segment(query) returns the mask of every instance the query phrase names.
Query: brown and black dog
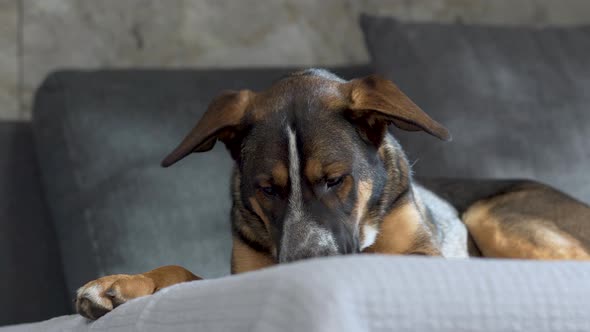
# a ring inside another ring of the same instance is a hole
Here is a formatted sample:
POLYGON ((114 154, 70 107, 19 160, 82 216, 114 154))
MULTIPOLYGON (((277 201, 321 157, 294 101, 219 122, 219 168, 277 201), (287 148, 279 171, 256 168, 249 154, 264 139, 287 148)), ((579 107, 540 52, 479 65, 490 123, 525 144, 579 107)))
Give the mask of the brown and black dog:
MULTIPOLYGON (((248 90, 226 92, 214 99, 197 125, 162 163, 166 168, 193 152, 206 152, 219 140, 225 143, 235 162, 231 192, 233 200, 231 216, 233 234, 232 273, 251 271, 280 263, 321 256, 361 253, 410 254, 450 257, 476 256, 536 259, 590 259, 590 207, 547 186, 531 181, 414 179, 407 158, 388 128, 391 123, 402 130, 423 131, 444 140, 450 140, 449 132, 420 109, 391 82, 376 76, 346 81, 325 70, 311 69, 295 73, 276 82, 265 91, 255 92, 248 90)), ((129 299, 151 294, 167 286, 200 278, 179 266, 165 266, 143 274, 108 276, 89 282, 78 290, 76 306, 79 313, 91 319, 96 319, 129 299)))

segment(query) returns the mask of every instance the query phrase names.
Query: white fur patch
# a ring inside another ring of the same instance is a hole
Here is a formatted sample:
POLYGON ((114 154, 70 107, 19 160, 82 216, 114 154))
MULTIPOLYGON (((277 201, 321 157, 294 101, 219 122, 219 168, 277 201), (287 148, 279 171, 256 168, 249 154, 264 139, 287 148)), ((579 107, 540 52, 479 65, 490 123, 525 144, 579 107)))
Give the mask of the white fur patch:
POLYGON ((82 287, 77 290, 77 294, 78 298, 88 298, 91 302, 103 307, 107 309, 113 309, 111 301, 101 296, 104 290, 102 288, 98 283, 92 283, 82 287))
POLYGON ((338 251, 336 241, 332 233, 324 229, 317 227, 311 232, 314 234, 318 237, 317 243, 320 247, 329 248, 333 251, 336 252, 338 251))
POLYGON ((290 260, 290 258, 302 252, 316 251, 319 253, 337 253, 338 247, 335 238, 331 232, 319 226, 311 217, 306 215, 303 206, 303 199, 300 168, 300 160, 297 148, 297 139, 293 128, 287 127, 286 132, 288 140, 289 164, 289 174, 291 190, 288 203, 288 211, 283 228, 283 237, 281 241, 281 248, 279 256, 280 261, 290 260))
POLYGON ((446 201, 434 193, 419 185, 414 184, 415 194, 422 199, 423 203, 429 207, 433 219, 440 234, 438 237, 443 257, 448 258, 465 258, 469 257, 467 248, 468 236, 467 228, 460 218, 457 210, 446 201))
POLYGON ((378 233, 378 231, 376 227, 371 225, 365 225, 362 227, 363 235, 363 241, 362 241, 360 249, 361 251, 375 243, 378 233))
POLYGON ((300 166, 299 155, 297 149, 297 142, 295 133, 291 127, 287 127, 289 158, 289 173, 291 188, 291 194, 289 200, 289 206, 294 215, 295 218, 301 218, 303 214, 303 201, 300 177, 300 166))

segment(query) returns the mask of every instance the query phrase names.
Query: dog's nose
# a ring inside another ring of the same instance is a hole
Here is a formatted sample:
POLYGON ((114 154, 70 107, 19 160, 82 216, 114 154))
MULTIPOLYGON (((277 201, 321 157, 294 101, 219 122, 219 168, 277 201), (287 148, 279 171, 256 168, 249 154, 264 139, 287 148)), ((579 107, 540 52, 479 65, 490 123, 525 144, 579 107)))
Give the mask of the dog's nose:
POLYGON ((331 256, 341 254, 340 249, 336 239, 333 233, 324 228, 320 227, 314 223, 307 223, 305 226, 303 222, 299 221, 289 225, 291 227, 286 227, 279 248, 278 257, 280 262, 289 262, 303 259, 316 257, 331 256))
POLYGON ((302 248, 293 252, 288 252, 283 255, 279 255, 279 263, 285 263, 305 259, 320 257, 334 256, 340 254, 336 251, 331 250, 328 248, 302 248))
POLYGON ((331 233, 323 229, 319 230, 311 230, 306 233, 299 233, 295 236, 290 238, 284 238, 278 253, 279 263, 289 262, 311 258, 350 254, 355 254, 361 252, 357 242, 354 238, 341 239, 335 236, 331 233))

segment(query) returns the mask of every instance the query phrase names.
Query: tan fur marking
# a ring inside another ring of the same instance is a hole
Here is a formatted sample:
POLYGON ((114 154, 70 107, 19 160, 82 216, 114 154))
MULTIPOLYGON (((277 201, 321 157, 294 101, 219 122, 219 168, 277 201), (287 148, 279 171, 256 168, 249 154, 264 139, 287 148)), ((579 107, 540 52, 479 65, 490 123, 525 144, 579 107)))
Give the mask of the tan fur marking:
POLYGON ((275 184, 282 187, 286 187, 288 183, 288 176, 289 176, 287 167, 281 162, 277 162, 274 166, 272 170, 272 174, 275 184))
POLYGON ((312 184, 326 177, 336 177, 344 175, 347 173, 349 168, 347 164, 338 162, 329 164, 325 166, 317 159, 311 158, 307 160, 305 170, 305 174, 308 179, 312 184))
POLYGON ((141 274, 133 275, 121 277, 112 284, 109 289, 113 291, 120 299, 127 300, 136 298, 142 296, 153 294, 157 290, 156 283, 152 278, 148 278, 141 274))
POLYGON ((264 230, 262 228, 258 231, 254 229, 249 225, 245 222, 241 221, 243 222, 236 222, 236 225, 239 229, 240 234, 242 234, 245 238, 250 240, 259 239, 260 237, 260 232, 264 230))
POLYGON ((155 287, 156 291, 169 286, 179 283, 189 281, 197 280, 201 280, 202 278, 195 275, 186 269, 180 266, 172 265, 165 266, 143 273, 142 275, 147 278, 153 280, 155 287))
MULTIPOLYGON (((353 214, 356 216, 356 220, 357 226, 360 231, 359 235, 361 244, 365 242, 366 237, 365 230, 364 226, 368 224, 368 218, 365 218, 366 212, 367 204, 372 194, 373 186, 372 181, 368 180, 366 181, 359 181, 358 185, 357 196, 357 201, 356 201, 353 214)), ((371 224, 370 226, 377 227, 371 224)))
POLYGON ((325 166, 324 170, 324 174, 325 174, 329 177, 341 176, 348 172, 349 167, 348 164, 344 163, 336 162, 338 163, 332 163, 328 165, 325 166))
POLYGON ((315 183, 323 177, 322 166, 321 162, 319 160, 311 158, 307 160, 305 170, 305 174, 308 179, 311 183, 315 183))
POLYGON ((251 197, 250 196, 249 201, 254 211, 261 220, 262 220, 266 227, 267 231, 269 231, 270 224, 269 220, 265 214, 264 213, 261 207, 255 197, 251 197))
POLYGON ((347 199, 352 189, 353 183, 353 181, 351 177, 346 177, 343 181, 338 190, 336 193, 339 199, 343 202, 347 199))
POLYGON ((416 245, 416 242, 423 230, 421 215, 412 202, 407 202, 396 208, 384 218, 380 226, 379 232, 375 243, 364 251, 369 252, 388 254, 411 254, 416 245))
POLYGON ((259 252, 253 249, 234 236, 233 238, 232 259, 232 273, 241 273, 256 270, 277 264, 275 260, 270 255, 259 252))
POLYGON ((551 221, 524 215, 518 216, 524 218, 515 225, 503 225, 500 216, 496 216, 489 211, 493 206, 493 202, 481 201, 469 208, 463 215, 463 220, 477 245, 484 256, 491 257, 532 259, 571 259, 586 260, 590 259, 590 255, 578 240, 556 227, 551 221))
POLYGON ((367 180, 365 181, 361 180, 358 184, 357 195, 357 200, 355 204, 354 210, 354 214, 357 219, 357 223, 361 223, 365 220, 363 220, 364 215, 365 217, 367 204, 372 194, 373 184, 371 180, 367 180))

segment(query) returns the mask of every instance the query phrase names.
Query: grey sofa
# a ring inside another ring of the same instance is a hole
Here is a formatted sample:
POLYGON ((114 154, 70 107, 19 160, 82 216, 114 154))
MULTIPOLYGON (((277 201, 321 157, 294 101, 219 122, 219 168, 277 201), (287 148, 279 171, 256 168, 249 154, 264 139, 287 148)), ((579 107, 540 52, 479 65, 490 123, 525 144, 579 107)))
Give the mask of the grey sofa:
MULTIPOLYGON (((0 262, 4 272, 0 286, 0 325, 36 321, 72 312, 72 301, 76 289, 85 282, 104 274, 141 272, 160 265, 180 264, 208 278, 229 274, 229 179, 231 160, 222 147, 198 157, 198 163, 184 163, 170 170, 161 169, 158 162, 196 120, 211 98, 224 89, 247 87, 258 90, 296 68, 272 69, 147 71, 137 70, 105 71, 64 71, 50 75, 36 93, 33 123, 0 123, 0 236, 0 262)), ((335 68, 342 76, 353 77, 369 73, 368 67, 335 68)))
MULTIPOLYGON (((60 71, 49 76, 36 93, 33 124, 0 123, 0 238, 0 262, 3 269, 0 303, 0 325, 36 321, 72 312, 71 300, 77 287, 89 280, 105 274, 142 272, 161 265, 178 263, 207 278, 218 278, 229 273, 229 174, 232 162, 221 145, 206 154, 194 155, 171 169, 160 169, 159 161, 195 122, 213 96, 224 89, 261 89, 292 69, 60 71)), ((220 330, 290 330, 332 330, 347 322, 348 330, 429 329, 444 331, 469 330, 496 330, 579 331, 590 330, 584 314, 588 309, 590 265, 579 263, 552 263, 487 261, 447 262, 435 259, 359 258, 306 262, 245 275, 175 287, 152 298, 138 300, 122 306, 93 325, 74 315, 36 325, 24 325, 13 330, 97 329, 102 330, 215 330, 216 323, 226 322, 220 330), (324 316, 305 311, 305 305, 320 309, 322 297, 336 306, 324 316), (336 274, 348 276, 339 282, 329 282, 336 274), (233 313, 215 316, 214 309, 233 313), (351 303, 364 303, 351 309, 351 303), (280 319, 272 315, 280 310, 280 319)), ((538 49, 517 40, 504 48, 493 40, 508 30, 459 26, 446 30, 434 25, 411 25, 365 18, 363 24, 376 67, 335 68, 345 79, 364 75, 376 70, 399 83, 417 103, 455 132, 455 142, 444 145, 417 133, 397 133, 421 176, 529 177, 547 182, 583 201, 590 202, 588 135, 590 123, 585 105, 590 77, 587 70, 569 71, 567 54, 556 56, 549 72, 541 64, 520 72, 523 64, 510 62, 509 48, 517 59, 534 58, 538 49), (476 69, 484 80, 499 68, 517 77, 535 77, 509 89, 487 90, 478 95, 469 84, 476 69), (557 89, 549 99, 540 82, 562 77, 575 90, 557 89), (444 40, 478 33, 489 43, 461 42, 449 49, 444 40), (498 48, 495 56, 470 58, 461 56, 490 45, 498 48), (391 58, 391 64, 379 57, 379 51, 391 58), (465 59, 444 70, 454 58, 465 59), (384 34, 393 23, 396 35, 384 34), (391 44, 395 46, 381 51, 377 47, 391 44), (471 91, 468 99, 460 89, 471 91), (492 113, 474 113, 480 108, 492 113)), ((568 36, 587 36, 588 28, 548 32, 569 41, 568 36)), ((582 41, 582 49, 574 54, 576 63, 590 59, 579 54, 590 50, 582 41)), ((522 40, 540 40, 539 36, 519 30, 522 40)), ((562 42, 562 50, 580 44, 562 42)))

